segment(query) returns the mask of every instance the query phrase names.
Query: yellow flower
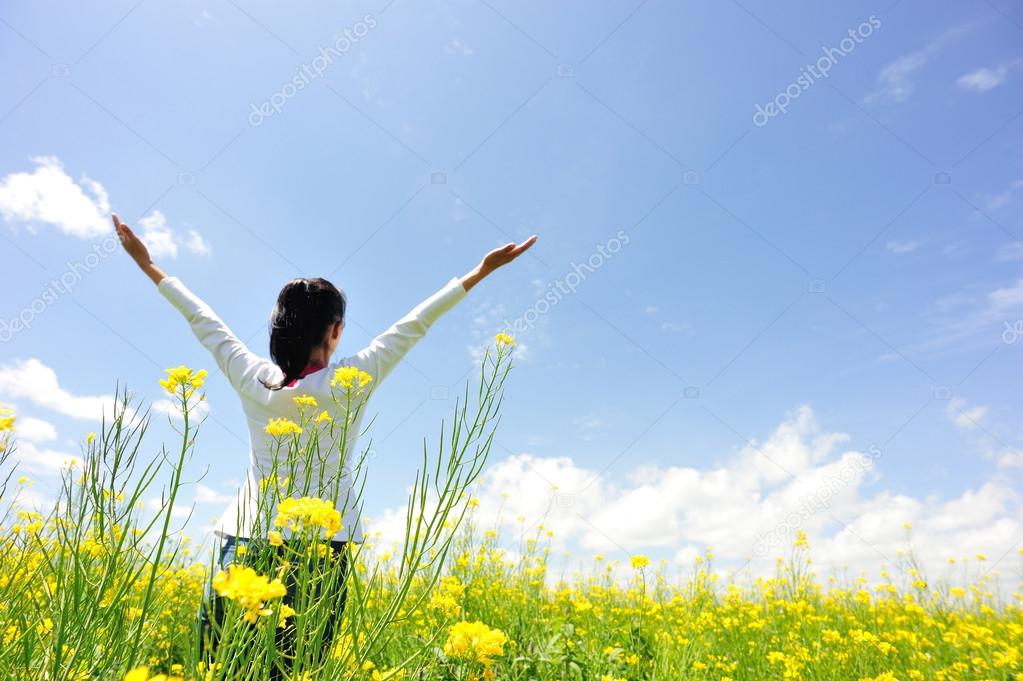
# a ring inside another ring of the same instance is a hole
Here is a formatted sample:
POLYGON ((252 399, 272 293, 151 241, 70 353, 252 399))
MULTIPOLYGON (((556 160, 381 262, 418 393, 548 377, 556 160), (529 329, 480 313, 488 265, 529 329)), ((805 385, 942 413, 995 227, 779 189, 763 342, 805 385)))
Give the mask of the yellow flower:
POLYGON ((516 343, 515 339, 510 335, 504 332, 496 334, 495 339, 496 342, 499 347, 507 346, 510 347, 514 347, 516 343))
POLYGON ((87 445, 92 445, 94 442, 96 438, 96 433, 94 432, 89 432, 86 437, 86 441, 87 445))
POLYGON ((649 565, 650 560, 648 556, 640 554, 636 554, 638 555, 633 555, 630 559, 631 566, 635 569, 641 569, 649 565))
POLYGON ((160 380, 160 384, 170 395, 182 395, 187 399, 193 394, 195 390, 202 387, 208 374, 206 370, 195 371, 182 365, 176 368, 167 369, 168 378, 160 380))
POLYGON ((297 612, 290 606, 282 603, 281 606, 279 616, 279 627, 282 628, 286 626, 286 622, 289 617, 293 617, 297 612))
POLYGON ((315 420, 317 424, 330 423, 334 420, 327 411, 322 411, 319 415, 315 420))
POLYGON ((278 506, 278 514, 274 522, 276 527, 284 527, 295 530, 318 528, 325 532, 327 536, 332 536, 342 529, 341 516, 331 501, 310 497, 284 499, 278 506))
POLYGON ((286 595, 286 588, 280 579, 271 579, 258 573, 250 567, 231 564, 226 571, 221 571, 215 575, 212 581, 213 587, 219 596, 235 601, 244 608, 243 619, 249 623, 255 623, 259 617, 273 615, 273 610, 266 607, 266 601, 286 595))
POLYGON ((331 388, 342 388, 346 390, 355 390, 359 392, 367 386, 374 379, 370 374, 355 367, 348 366, 336 369, 330 381, 331 388))
POLYGON ((268 539, 271 546, 278 547, 283 546, 284 543, 282 535, 278 532, 274 531, 270 531, 268 534, 268 539))
POLYGON ((300 425, 289 419, 285 418, 270 418, 264 432, 273 437, 280 437, 288 435, 298 435, 302 433, 302 429, 300 425))
POLYGON ((299 408, 316 408, 318 405, 316 398, 310 395, 301 395, 301 396, 292 397, 294 402, 299 408))
POLYGON ((148 666, 140 666, 131 670, 123 677, 123 681, 182 681, 180 676, 169 676, 162 674, 150 675, 148 666))
POLYGON ((462 660, 477 662, 487 667, 493 665, 493 658, 503 655, 503 646, 509 640, 502 630, 491 628, 479 621, 469 623, 464 621, 455 624, 449 629, 448 638, 443 649, 444 653, 449 657, 462 660))
POLYGON ((797 536, 793 547, 800 548, 808 548, 808 538, 805 532, 801 529, 797 531, 797 536))
POLYGON ((16 418, 12 410, 4 407, 0 404, 0 432, 7 431, 11 431, 15 430, 15 422, 16 418))

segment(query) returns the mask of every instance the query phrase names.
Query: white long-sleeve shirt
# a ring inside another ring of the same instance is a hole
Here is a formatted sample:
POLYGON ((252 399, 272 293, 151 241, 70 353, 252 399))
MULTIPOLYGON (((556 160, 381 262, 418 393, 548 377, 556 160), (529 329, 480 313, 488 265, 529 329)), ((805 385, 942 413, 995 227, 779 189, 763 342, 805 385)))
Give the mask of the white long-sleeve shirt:
MULTIPOLYGON (((283 378, 283 372, 271 361, 250 352, 210 307, 194 294, 177 277, 166 277, 159 284, 159 291, 184 315, 196 337, 210 352, 240 398, 246 418, 250 441, 250 461, 243 484, 214 527, 215 534, 249 537, 260 492, 260 480, 270 477, 272 470, 272 438, 264 432, 270 418, 300 419, 299 409, 292 398, 301 395, 310 395, 316 398, 321 409, 334 410, 329 381, 337 367, 350 366, 363 370, 373 377, 372 387, 376 387, 427 332, 431 325, 467 294, 459 279, 455 278, 403 317, 359 352, 299 379, 289 387, 274 391, 265 387, 263 383, 275 384, 283 378)), ((343 527, 332 539, 343 541, 362 542, 363 538, 359 505, 350 499, 352 475, 343 475, 338 496, 334 501, 342 516, 343 527)), ((346 452, 329 451, 325 465, 334 471, 347 469, 365 410, 364 403, 350 428, 346 452)), ((302 475, 305 471, 291 470, 291 475, 302 475)))

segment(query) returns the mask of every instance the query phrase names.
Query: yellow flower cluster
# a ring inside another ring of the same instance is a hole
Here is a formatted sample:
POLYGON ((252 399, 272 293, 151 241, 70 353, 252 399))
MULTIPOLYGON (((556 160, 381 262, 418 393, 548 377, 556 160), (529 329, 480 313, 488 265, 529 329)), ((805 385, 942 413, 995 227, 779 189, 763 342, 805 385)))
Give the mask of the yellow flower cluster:
POLYGON ((472 622, 461 621, 450 627, 447 640, 443 648, 444 654, 449 657, 460 660, 479 663, 487 667, 491 666, 494 662, 493 658, 503 656, 503 648, 509 639, 501 630, 492 628, 478 621, 472 622))
POLYGON ((15 424, 16 418, 12 410, 4 407, 0 404, 0 432, 11 431, 15 430, 15 424))
POLYGON ((160 380, 160 384, 166 392, 172 395, 182 396, 186 399, 190 398, 195 391, 203 386, 208 373, 206 370, 195 371, 182 365, 178 367, 165 370, 169 377, 160 380))
POLYGON ((327 537, 331 537, 342 529, 341 516, 332 502, 312 497, 302 497, 300 498, 287 498, 280 502, 277 509, 277 516, 274 522, 275 526, 300 531, 307 529, 316 529, 324 532, 327 537))
POLYGON ((258 574, 254 569, 232 563, 227 570, 218 572, 213 578, 212 585, 218 595, 236 602, 244 608, 243 619, 249 623, 254 623, 262 616, 269 616, 273 614, 272 608, 266 607, 266 603, 272 599, 286 596, 286 588, 279 578, 270 579, 266 576, 258 574))
POLYGON ((265 432, 272 437, 282 437, 290 435, 300 435, 302 432, 302 428, 298 423, 286 418, 270 418, 265 428, 265 432))
POLYGON ((316 408, 318 405, 316 398, 311 395, 302 395, 293 397, 293 401, 300 409, 311 408, 316 408))
POLYGON ((330 380, 331 387, 336 389, 339 388, 349 391, 361 392, 374 379, 370 374, 355 367, 348 366, 336 369, 333 376, 330 380))
POLYGON ((510 335, 504 332, 496 334, 495 339, 496 344, 500 347, 506 346, 510 347, 514 347, 516 343, 515 339, 510 335))
POLYGON ((183 681, 182 677, 176 676, 169 676, 163 673, 151 674, 148 666, 140 666, 131 670, 124 676, 123 681, 183 681))

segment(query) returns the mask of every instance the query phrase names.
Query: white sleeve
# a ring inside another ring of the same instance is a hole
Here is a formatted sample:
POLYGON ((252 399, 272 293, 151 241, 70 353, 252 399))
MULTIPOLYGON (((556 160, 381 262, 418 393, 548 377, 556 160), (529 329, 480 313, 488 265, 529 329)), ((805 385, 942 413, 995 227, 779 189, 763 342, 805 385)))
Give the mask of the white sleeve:
POLYGON ((353 365, 371 374, 375 383, 382 381, 442 315, 451 309, 466 296, 466 292, 459 278, 453 278, 445 286, 418 305, 392 326, 372 340, 368 346, 353 356, 340 362, 341 365, 353 365))
POLYGON ((257 386, 262 387, 258 377, 270 362, 249 351, 241 340, 236 337, 230 329, 213 311, 207 304, 194 294, 176 277, 165 277, 158 286, 160 292, 184 317, 189 324, 195 336, 213 356, 219 367, 237 392, 247 391, 257 386))

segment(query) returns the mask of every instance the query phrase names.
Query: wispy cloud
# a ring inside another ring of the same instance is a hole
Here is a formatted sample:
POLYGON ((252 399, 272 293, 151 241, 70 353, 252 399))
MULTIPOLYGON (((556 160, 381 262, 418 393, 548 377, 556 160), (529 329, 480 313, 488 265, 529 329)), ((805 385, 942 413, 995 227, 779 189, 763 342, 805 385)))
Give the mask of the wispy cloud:
POLYGON ((188 237, 183 237, 167 224, 166 216, 160 210, 154 210, 151 214, 139 220, 138 224, 141 229, 141 238, 146 244, 152 256, 156 258, 176 258, 179 253, 179 249, 183 248, 196 255, 207 256, 211 254, 211 247, 198 231, 194 229, 189 230, 188 237))
POLYGON ((877 89, 869 93, 863 100, 865 104, 898 103, 907 100, 914 91, 913 76, 927 65, 932 59, 950 44, 974 29, 973 24, 946 30, 917 51, 899 57, 882 68, 877 77, 877 89))
POLYGON ((1021 60, 1015 60, 1008 63, 993 67, 983 67, 963 75, 955 81, 961 88, 977 92, 987 92, 997 87, 1003 83, 1013 67, 1019 64, 1021 60))
POLYGON ((1008 204, 1012 201, 1014 195, 1019 189, 1023 189, 1023 179, 1017 179, 1011 183, 1005 190, 989 198, 986 203, 987 210, 996 210, 1001 208, 1008 204))
POLYGON ((110 395, 81 396, 72 394, 60 386, 56 372, 36 358, 0 365, 0 393, 7 399, 25 399, 37 405, 57 413, 77 419, 99 421, 105 415, 110 418, 114 404, 114 397, 110 395))
POLYGON ((966 430, 973 430, 981 427, 981 423, 988 412, 988 406, 976 404, 972 405, 968 404, 966 400, 959 398, 954 398, 949 401, 946 407, 945 413, 947 418, 958 428, 966 430))
POLYGON ((921 244, 919 241, 908 241, 904 242, 894 241, 888 241, 885 247, 888 252, 896 255, 910 253, 918 249, 921 244))

